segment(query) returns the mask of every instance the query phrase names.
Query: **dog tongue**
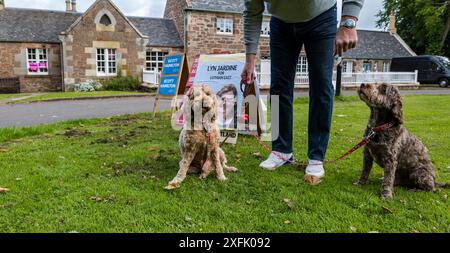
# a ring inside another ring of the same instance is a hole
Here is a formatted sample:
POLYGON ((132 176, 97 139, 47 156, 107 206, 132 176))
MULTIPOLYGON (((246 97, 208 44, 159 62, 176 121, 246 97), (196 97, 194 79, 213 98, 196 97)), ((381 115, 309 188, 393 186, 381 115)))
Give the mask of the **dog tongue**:
POLYGON ((305 182, 313 186, 316 186, 320 184, 321 182, 321 180, 317 177, 309 175, 305 175, 304 178, 305 182))

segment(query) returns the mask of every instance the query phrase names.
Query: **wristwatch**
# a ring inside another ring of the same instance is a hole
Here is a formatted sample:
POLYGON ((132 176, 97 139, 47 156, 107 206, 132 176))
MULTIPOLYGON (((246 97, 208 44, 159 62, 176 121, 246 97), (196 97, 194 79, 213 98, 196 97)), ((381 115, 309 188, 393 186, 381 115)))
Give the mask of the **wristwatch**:
POLYGON ((349 19, 342 20, 340 26, 343 27, 350 29, 352 29, 356 28, 356 21, 353 19, 349 18, 349 19))

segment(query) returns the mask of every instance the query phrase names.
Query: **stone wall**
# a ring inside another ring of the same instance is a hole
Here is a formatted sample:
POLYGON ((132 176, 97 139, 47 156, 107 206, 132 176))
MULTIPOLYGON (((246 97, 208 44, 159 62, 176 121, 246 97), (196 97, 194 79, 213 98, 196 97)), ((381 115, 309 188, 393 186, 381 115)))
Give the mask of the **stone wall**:
MULTIPOLYGON (((187 12, 187 45, 186 52, 189 58, 191 58, 197 54, 207 54, 219 51, 229 51, 232 53, 244 53, 245 51, 243 36, 243 19, 241 14, 194 11, 191 10, 187 12), (229 35, 217 34, 217 18, 233 18, 233 34, 229 35)), ((261 56, 266 58, 269 54, 269 43, 270 39, 267 37, 261 37, 258 53, 258 60, 261 56)), ((265 20, 269 20, 269 17, 265 17, 265 20)))
POLYGON ((184 40, 184 16, 183 11, 187 6, 186 0, 167 0, 164 14, 164 18, 168 18, 174 20, 178 33, 179 34, 181 39, 184 40))
POLYGON ((107 0, 97 2, 83 18, 80 22, 75 24, 69 32, 60 36, 64 50, 64 79, 67 90, 71 90, 74 84, 82 82, 91 79, 97 79, 106 78, 97 76, 96 61, 97 48, 116 49, 116 60, 118 69, 122 69, 122 74, 142 78, 142 72, 145 63, 146 49, 148 39, 136 31, 127 21, 107 0), (109 26, 99 24, 99 20, 104 14, 108 15, 112 22, 109 26))
POLYGON ((61 55, 60 44, 36 43, 2 43, 0 45, 0 78, 11 77, 19 77, 20 79, 22 92, 37 92, 58 91, 62 91, 61 60, 61 55), (48 49, 48 57, 49 73, 40 75, 28 75, 27 56, 27 50, 28 48, 48 49))

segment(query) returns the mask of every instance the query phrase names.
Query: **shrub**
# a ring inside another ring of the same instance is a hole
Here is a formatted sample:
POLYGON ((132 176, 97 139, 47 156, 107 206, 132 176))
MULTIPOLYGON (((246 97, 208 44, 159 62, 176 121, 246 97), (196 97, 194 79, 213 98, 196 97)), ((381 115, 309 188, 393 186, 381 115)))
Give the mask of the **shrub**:
POLYGON ((133 77, 129 76, 118 76, 113 78, 107 79, 103 81, 103 88, 104 90, 113 91, 136 91, 140 89, 141 83, 138 78, 133 77))
POLYGON ((74 86, 74 90, 77 92, 92 92, 97 90, 101 90, 103 87, 104 86, 100 83, 96 81, 92 80, 87 80, 87 81, 77 84, 74 86))

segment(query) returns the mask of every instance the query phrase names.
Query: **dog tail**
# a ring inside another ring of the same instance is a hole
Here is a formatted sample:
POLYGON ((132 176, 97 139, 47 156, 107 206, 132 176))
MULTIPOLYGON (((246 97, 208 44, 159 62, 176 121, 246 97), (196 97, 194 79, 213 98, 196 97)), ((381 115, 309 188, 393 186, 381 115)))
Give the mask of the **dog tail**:
POLYGON ((436 186, 442 188, 446 188, 450 189, 450 183, 445 183, 435 182, 436 186))

